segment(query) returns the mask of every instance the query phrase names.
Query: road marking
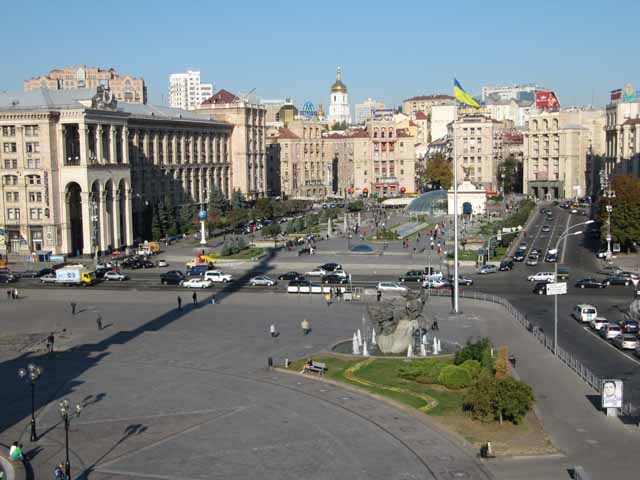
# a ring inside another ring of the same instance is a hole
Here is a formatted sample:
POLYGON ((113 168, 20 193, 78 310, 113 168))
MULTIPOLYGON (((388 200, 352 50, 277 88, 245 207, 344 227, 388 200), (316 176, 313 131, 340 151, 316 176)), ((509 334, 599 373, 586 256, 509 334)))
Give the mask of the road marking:
MULTIPOLYGON (((565 235, 562 248, 562 254, 560 258, 560 263, 564 263, 564 258, 566 251, 566 245, 569 235, 565 235)), ((565 232, 568 230, 572 216, 570 212, 567 219, 567 222, 565 228, 565 232)))
POLYGON ((627 354, 626 351, 620 349, 616 347, 610 342, 604 339, 597 333, 588 326, 584 326, 583 329, 592 335, 596 337, 602 341, 606 345, 622 355, 627 359, 635 363, 635 364, 640 365, 640 361, 632 356, 632 354, 627 354))

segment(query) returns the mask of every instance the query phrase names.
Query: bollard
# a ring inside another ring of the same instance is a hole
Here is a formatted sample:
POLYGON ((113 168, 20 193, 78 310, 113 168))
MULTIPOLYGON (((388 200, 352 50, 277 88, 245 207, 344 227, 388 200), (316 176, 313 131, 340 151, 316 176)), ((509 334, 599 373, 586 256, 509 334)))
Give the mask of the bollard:
POLYGON ((289 359, 287 358, 285 358, 285 368, 289 368, 289 359))
POLYGON ((267 361, 268 367, 268 368, 272 368, 273 366, 273 359, 272 357, 268 357, 267 361))

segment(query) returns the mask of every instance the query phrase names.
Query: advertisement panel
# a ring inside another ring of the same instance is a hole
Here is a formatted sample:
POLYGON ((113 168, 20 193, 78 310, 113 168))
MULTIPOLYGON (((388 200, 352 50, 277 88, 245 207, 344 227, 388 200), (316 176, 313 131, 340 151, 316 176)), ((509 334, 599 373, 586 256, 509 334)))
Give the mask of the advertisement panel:
POLYGON ((537 109, 542 109, 546 110, 553 109, 559 109, 560 105, 558 99, 553 91, 537 91, 535 95, 535 105, 537 109))
POLYGON ((622 408, 623 394, 623 380, 607 379, 602 381, 602 387, 601 391, 602 399, 602 408, 622 408))
POLYGON ((622 94, 622 89, 617 89, 610 92, 610 101, 613 102, 617 102, 621 100, 622 94))

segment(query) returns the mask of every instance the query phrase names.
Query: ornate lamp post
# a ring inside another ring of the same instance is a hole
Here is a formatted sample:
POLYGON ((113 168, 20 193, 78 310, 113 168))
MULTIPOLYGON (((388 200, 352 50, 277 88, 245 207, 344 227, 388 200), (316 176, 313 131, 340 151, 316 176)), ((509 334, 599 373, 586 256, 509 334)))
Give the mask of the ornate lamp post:
POLYGON ((205 230, 205 225, 206 219, 208 215, 206 211, 205 210, 201 210, 198 215, 199 220, 200 218, 201 228, 201 237, 200 244, 202 245, 206 245, 205 230))
MULTIPOLYGON (((69 457, 69 427, 71 418, 70 417, 70 402, 66 399, 59 403, 60 411, 60 415, 64 422, 65 432, 65 450, 66 454, 65 469, 65 477, 71 480, 71 467, 69 457)), ((75 412, 76 416, 80 415, 82 408, 78 403, 75 408, 75 412)))
POLYGON ((43 367, 29 363, 26 369, 21 367, 18 371, 18 376, 31 386, 31 428, 30 439, 32 442, 37 441, 35 409, 35 385, 43 372, 43 367))

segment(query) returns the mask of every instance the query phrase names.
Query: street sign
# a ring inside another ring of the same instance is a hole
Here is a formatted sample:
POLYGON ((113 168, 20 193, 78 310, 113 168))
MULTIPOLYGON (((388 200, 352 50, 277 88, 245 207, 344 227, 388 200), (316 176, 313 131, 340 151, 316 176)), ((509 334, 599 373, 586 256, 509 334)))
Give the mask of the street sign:
POLYGON ((547 284, 546 291, 546 295, 559 295, 566 294, 567 292, 567 283, 565 282, 562 282, 558 283, 551 283, 547 284))

